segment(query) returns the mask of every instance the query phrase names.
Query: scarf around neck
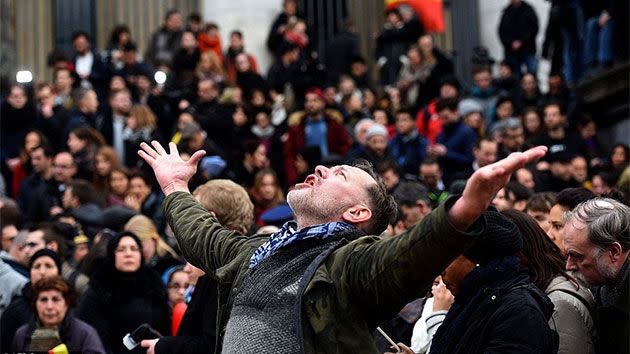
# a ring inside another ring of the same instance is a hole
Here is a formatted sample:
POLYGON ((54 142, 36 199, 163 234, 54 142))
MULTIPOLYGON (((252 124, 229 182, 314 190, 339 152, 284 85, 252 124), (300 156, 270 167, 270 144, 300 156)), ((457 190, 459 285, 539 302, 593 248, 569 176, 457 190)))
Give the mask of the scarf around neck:
POLYGON ((321 224, 303 228, 298 230, 296 221, 289 221, 284 224, 281 229, 272 234, 254 253, 250 259, 249 268, 251 269, 278 250, 300 241, 308 239, 318 239, 322 240, 340 233, 354 229, 353 225, 343 222, 333 222, 321 224))

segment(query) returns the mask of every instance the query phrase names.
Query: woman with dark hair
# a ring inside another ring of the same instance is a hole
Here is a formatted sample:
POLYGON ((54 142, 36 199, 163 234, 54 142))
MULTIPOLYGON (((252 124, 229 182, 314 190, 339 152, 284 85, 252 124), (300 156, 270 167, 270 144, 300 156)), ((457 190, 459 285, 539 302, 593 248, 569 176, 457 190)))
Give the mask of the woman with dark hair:
POLYGON ((612 147, 608 162, 610 167, 613 171, 621 173, 627 167, 630 162, 630 148, 625 144, 621 143, 617 143, 612 147))
MULTIPOLYGON (((141 241, 133 233, 126 232, 112 237, 107 246, 107 254, 102 266, 93 274, 87 291, 77 309, 77 316, 95 328, 100 336, 108 353, 129 353, 122 343, 122 338, 143 323, 147 323, 161 333, 167 334, 170 322, 166 291, 159 276, 156 272, 144 265, 141 241)), ((143 353, 142 347, 130 352, 143 353)))
POLYGON ((269 166, 269 160, 267 156, 267 149, 263 143, 255 139, 250 139, 242 142, 242 162, 235 166, 233 170, 234 176, 232 179, 238 184, 242 185, 244 188, 248 188, 252 186, 254 182, 254 176, 260 170, 269 166))
POLYGON ((31 306, 33 299, 33 287, 40 280, 51 277, 61 275, 62 261, 57 253, 49 249, 44 248, 34 253, 31 257, 29 265, 29 282, 24 287, 22 291, 22 295, 15 298, 3 313, 0 321, 1 335, 0 347, 4 351, 11 346, 12 338, 19 327, 29 322, 32 318, 34 313, 31 306))
POLYGON ((559 338, 559 346, 558 353, 595 353, 596 330, 591 312, 595 310, 595 301, 586 284, 577 273, 569 275, 565 268, 566 261, 560 250, 549 238, 534 219, 524 213, 512 209, 501 212, 503 215, 516 224, 523 238, 523 248, 520 255, 521 261, 527 269, 533 283, 547 295, 554 305, 554 311, 550 320, 550 326, 557 331, 559 338))
POLYGON ((100 132, 95 129, 88 126, 80 126, 71 130, 68 135, 67 144, 69 152, 73 155, 76 164, 78 168, 75 178, 82 179, 89 181, 94 179, 95 160, 98 149, 102 146, 106 145, 105 139, 100 132))
POLYGON ((95 329, 86 323, 76 318, 67 310, 76 303, 76 294, 70 283, 59 276, 39 280, 33 287, 32 294, 32 305, 36 315, 30 322, 20 327, 16 332, 13 341, 12 350, 21 352, 28 351, 41 351, 46 352, 63 343, 69 352, 94 353, 106 353, 103 345, 95 329))

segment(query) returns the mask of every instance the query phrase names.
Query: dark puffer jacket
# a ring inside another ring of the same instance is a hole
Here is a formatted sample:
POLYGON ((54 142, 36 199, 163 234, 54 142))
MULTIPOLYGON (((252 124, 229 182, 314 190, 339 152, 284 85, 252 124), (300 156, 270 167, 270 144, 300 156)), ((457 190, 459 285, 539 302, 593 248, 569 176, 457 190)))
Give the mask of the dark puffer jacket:
POLYGON ((489 261, 486 265, 475 268, 464 280, 454 303, 433 339, 430 354, 439 353, 528 353, 549 354, 556 353, 558 348, 557 334, 549 328, 548 321, 552 314, 553 304, 541 291, 534 286, 526 272, 520 269, 519 260, 515 255, 489 261))

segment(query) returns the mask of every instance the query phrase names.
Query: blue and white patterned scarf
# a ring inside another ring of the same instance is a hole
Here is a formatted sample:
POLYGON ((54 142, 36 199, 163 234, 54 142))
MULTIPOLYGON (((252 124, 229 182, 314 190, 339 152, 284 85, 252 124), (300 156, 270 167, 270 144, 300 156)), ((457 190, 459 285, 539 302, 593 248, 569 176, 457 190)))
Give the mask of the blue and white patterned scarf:
POLYGON ((325 239, 331 236, 350 230, 354 229, 353 225, 343 222, 333 222, 316 225, 298 230, 296 221, 289 221, 284 224, 281 229, 272 234, 254 253, 251 258, 249 264, 249 269, 253 268, 264 259, 268 257, 279 249, 287 246, 302 240, 315 238, 320 239, 325 239))

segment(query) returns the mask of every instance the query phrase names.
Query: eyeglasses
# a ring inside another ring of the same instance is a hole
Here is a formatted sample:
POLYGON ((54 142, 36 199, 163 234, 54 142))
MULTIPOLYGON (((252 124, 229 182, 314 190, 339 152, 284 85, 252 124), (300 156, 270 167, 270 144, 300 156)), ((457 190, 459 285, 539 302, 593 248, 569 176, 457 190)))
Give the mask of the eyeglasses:
POLYGON ((73 166, 69 165, 65 165, 53 164, 54 169, 55 168, 64 169, 69 169, 73 166))

